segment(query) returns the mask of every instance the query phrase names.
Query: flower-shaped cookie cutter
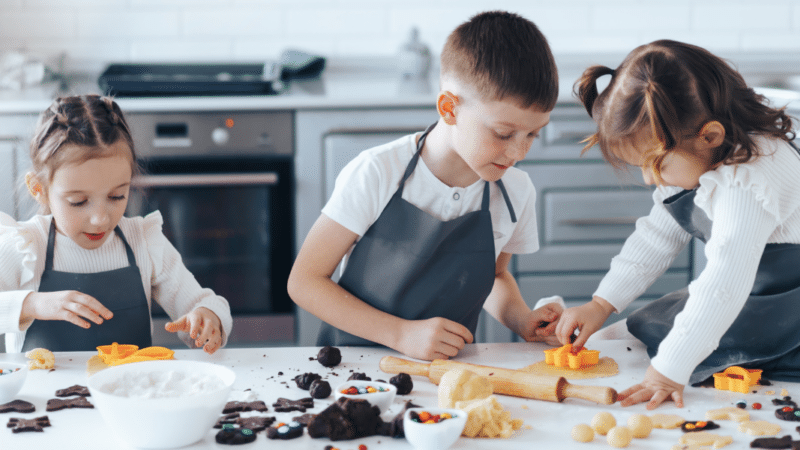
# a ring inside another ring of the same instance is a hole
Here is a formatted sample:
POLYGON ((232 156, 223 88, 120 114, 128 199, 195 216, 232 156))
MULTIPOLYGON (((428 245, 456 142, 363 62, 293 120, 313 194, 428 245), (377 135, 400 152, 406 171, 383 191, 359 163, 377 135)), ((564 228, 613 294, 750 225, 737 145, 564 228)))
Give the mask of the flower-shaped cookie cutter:
POLYGON ((546 364, 558 367, 568 367, 571 369, 578 369, 598 364, 599 360, 599 351, 595 350, 590 350, 583 348, 576 353, 572 353, 572 344, 567 344, 559 348, 544 350, 546 364))
POLYGON ((100 359, 109 366, 113 366, 135 362, 154 360, 164 360, 173 359, 174 351, 164 347, 153 346, 140 349, 136 345, 120 344, 115 342, 110 345, 98 346, 97 348, 100 359))
POLYGON ((758 384, 761 378, 762 370, 758 369, 747 369, 737 366, 730 366, 722 372, 713 374, 714 382, 714 387, 719 390, 725 390, 743 393, 748 393, 751 386, 758 384))

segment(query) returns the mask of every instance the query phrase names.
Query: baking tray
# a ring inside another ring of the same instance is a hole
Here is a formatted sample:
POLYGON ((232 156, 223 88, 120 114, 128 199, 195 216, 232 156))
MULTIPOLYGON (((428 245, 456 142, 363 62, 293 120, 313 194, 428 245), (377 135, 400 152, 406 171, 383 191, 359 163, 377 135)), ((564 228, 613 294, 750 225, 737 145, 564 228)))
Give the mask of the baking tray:
POLYGON ((98 79, 99 86, 104 94, 120 97, 153 97, 198 96, 253 95, 275 95, 283 89, 280 66, 277 62, 269 61, 265 63, 250 63, 198 64, 190 63, 168 64, 132 63, 120 63, 110 64, 98 79))

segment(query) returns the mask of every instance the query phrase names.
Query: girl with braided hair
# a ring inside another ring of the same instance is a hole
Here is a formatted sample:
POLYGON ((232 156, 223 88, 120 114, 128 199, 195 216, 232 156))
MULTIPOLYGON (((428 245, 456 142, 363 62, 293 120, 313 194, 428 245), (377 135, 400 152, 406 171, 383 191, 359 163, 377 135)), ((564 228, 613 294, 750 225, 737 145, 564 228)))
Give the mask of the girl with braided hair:
POLYGON ((25 177, 27 188, 40 206, 40 213, 21 223, 0 212, 0 333, 6 333, 6 352, 18 352, 40 347, 56 351, 85 351, 116 342, 146 347, 152 345, 150 307, 153 300, 159 303, 173 320, 165 326, 169 332, 180 332, 183 340, 212 353, 224 345, 231 330, 232 319, 227 301, 210 290, 202 288, 184 265, 179 254, 162 233, 162 217, 157 211, 142 217, 123 217, 133 176, 138 172, 133 141, 122 111, 111 98, 92 95, 59 98, 41 115, 30 148, 32 167, 25 177))
POLYGON ((693 237, 705 242, 706 267, 688 287, 652 302, 596 336, 609 338, 612 328, 626 327, 629 333, 646 344, 651 361, 643 382, 623 391, 619 397, 623 406, 646 402, 650 410, 669 398, 682 408, 684 385, 701 382, 730 366, 762 369, 766 378, 800 382, 800 327, 796 327, 800 308, 800 151, 793 143, 792 119, 758 95, 728 63, 700 47, 664 39, 634 49, 616 70, 601 66, 589 67, 576 85, 580 100, 597 125, 597 132, 587 139, 584 151, 597 143, 606 160, 618 169, 628 166, 640 167, 645 183, 655 185, 651 213, 640 219, 589 302, 564 311, 555 335, 565 343, 576 329, 581 330, 574 344, 579 349, 613 312, 621 312, 661 275, 693 237), (598 93, 597 78, 611 74, 610 84, 598 93))

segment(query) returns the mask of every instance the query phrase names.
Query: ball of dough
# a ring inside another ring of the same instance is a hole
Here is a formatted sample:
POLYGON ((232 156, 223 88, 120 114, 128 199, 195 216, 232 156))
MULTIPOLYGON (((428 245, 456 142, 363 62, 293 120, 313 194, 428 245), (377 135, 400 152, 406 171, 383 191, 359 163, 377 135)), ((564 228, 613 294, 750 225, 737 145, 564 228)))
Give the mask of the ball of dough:
POLYGON ((632 436, 631 432, 627 427, 623 426, 615 426, 608 431, 607 437, 607 441, 610 446, 617 448, 623 448, 628 446, 632 440, 632 436))
POLYGON ((616 421, 614 417, 608 412, 600 412, 593 417, 591 421, 591 427, 599 434, 604 436, 616 425, 616 421))
POLYGON ((572 439, 578 442, 584 442, 582 443, 591 442, 594 438, 594 432, 590 426, 586 424, 578 424, 573 427, 571 431, 571 435, 572 439))
POLYGON ((630 429, 631 433, 634 438, 645 438, 649 436, 652 430, 653 426, 652 422, 648 416, 641 414, 634 414, 630 416, 627 422, 628 428, 630 429))
POLYGON ((443 374, 439 382, 438 392, 438 406, 441 408, 453 408, 456 402, 488 398, 493 392, 492 385, 489 381, 473 372, 462 369, 454 369, 443 374))

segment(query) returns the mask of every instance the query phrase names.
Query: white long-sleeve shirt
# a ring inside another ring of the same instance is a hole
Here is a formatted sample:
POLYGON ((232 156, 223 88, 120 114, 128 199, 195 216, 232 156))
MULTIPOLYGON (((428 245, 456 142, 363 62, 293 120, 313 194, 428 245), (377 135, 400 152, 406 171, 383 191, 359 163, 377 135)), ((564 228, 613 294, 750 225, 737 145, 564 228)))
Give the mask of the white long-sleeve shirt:
MULTIPOLYGON (((149 306, 155 299, 173 321, 201 306, 213 311, 221 321, 224 346, 231 331, 232 321, 228 302, 209 289, 202 288, 184 265, 178 252, 162 233, 162 215, 156 211, 144 217, 122 218, 119 225, 132 249, 139 269, 149 306)), ((33 320, 20 323, 22 304, 28 294, 38 290, 44 268, 49 229, 52 217, 38 215, 24 222, 18 222, 4 213, 0 213, 0 333, 5 333, 6 352, 21 352, 26 332, 33 320)), ((53 270, 80 273, 93 273, 118 269, 129 265, 123 242, 115 233, 98 249, 86 250, 66 236, 56 232, 53 270)), ((181 337, 187 344, 191 341, 181 332, 181 337)))
MULTIPOLYGON (((673 328, 659 346, 657 354, 652 360, 652 367, 675 382, 686 384, 695 367, 716 349, 721 338, 739 314, 751 291, 761 256, 767 243, 800 243, 800 155, 785 141, 760 137, 754 139, 763 156, 740 165, 724 165, 700 176, 695 202, 713 222, 711 235, 705 247, 707 262, 705 269, 689 286, 689 298, 683 311, 677 315, 673 328)), ((663 200, 682 189, 670 187, 656 189, 653 195, 654 205, 649 215, 638 219, 634 232, 626 241, 619 255, 613 258, 610 269, 594 294, 606 300, 620 312, 644 292, 669 266, 675 257, 692 237, 681 228, 663 206, 663 200)))

